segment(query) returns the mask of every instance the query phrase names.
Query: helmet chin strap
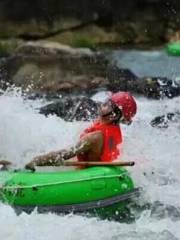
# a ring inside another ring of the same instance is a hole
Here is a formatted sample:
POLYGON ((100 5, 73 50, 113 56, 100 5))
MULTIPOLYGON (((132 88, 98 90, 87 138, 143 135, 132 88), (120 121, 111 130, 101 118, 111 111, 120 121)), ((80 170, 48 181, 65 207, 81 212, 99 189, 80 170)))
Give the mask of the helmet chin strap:
POLYGON ((123 119, 122 113, 119 109, 118 111, 112 110, 114 111, 111 111, 105 114, 101 115, 101 117, 107 117, 111 115, 116 118, 114 119, 112 119, 112 123, 115 123, 116 124, 120 122, 121 120, 122 117, 123 119))
POLYGON ((114 111, 111 111, 105 114, 100 115, 103 117, 105 117, 109 116, 114 113, 114 111))

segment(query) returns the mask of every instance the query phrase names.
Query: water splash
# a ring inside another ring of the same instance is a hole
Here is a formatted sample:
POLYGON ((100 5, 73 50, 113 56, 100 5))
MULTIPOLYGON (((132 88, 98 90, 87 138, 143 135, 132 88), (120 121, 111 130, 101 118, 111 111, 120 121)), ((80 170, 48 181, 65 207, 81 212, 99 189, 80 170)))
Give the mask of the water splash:
MULTIPOLYGON (((0 221, 1 228, 0 235, 0 239, 17 240, 25 239, 32 240, 47 240, 51 238, 53 233, 54 240, 61 238, 66 240, 73 239, 98 239, 117 240, 122 238, 127 240, 138 239, 145 239, 152 240, 158 239, 167 240, 171 239, 175 240, 180 238, 180 232, 179 228, 180 220, 179 216, 173 218, 168 212, 166 206, 174 206, 175 212, 180 206, 179 202, 180 194, 180 179, 179 170, 180 164, 178 158, 180 154, 180 150, 179 125, 173 123, 168 129, 158 129, 151 127, 150 122, 155 116, 164 114, 166 112, 171 112, 179 108, 180 98, 175 98, 171 100, 155 101, 137 97, 139 111, 132 126, 122 126, 124 135, 123 160, 136 160, 136 166, 129 169, 137 185, 143 187, 144 192, 139 204, 143 204, 147 203, 154 204, 154 208, 151 207, 138 213, 136 221, 130 224, 121 223, 110 221, 103 221, 96 218, 89 218, 84 216, 72 215, 59 216, 54 214, 38 214, 35 210, 31 215, 23 214, 17 216, 11 207, 4 205, 0 205, 1 216, 0 221), (157 207, 156 202, 162 204, 157 207), (161 206, 165 206, 162 213, 161 206)), ((69 123, 55 116, 46 117, 38 113, 37 108, 45 103, 38 100, 34 101, 28 100, 23 98, 20 92, 15 91, 13 92, 5 92, 0 97, 0 154, 2 158, 9 159, 16 164, 21 166, 38 154, 67 147, 75 143, 81 130, 86 127, 88 123, 77 122, 69 123)))

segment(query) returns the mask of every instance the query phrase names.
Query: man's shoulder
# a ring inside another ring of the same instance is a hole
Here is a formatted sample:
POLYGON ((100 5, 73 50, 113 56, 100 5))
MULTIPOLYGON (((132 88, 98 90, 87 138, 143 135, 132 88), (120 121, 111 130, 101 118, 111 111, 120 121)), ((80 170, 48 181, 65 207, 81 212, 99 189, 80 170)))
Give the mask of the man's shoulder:
POLYGON ((87 134, 83 136, 82 140, 90 140, 102 138, 103 135, 102 132, 103 131, 97 130, 96 131, 87 133, 87 134))

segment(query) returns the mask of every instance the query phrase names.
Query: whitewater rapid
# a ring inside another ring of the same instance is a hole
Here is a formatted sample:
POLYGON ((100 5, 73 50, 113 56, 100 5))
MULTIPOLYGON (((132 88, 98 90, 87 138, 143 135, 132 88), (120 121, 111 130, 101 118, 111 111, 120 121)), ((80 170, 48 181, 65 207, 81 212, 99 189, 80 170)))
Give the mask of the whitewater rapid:
MULTIPOLYGON (((138 109, 138 113, 132 126, 122 126, 124 135, 123 160, 132 160, 136 162, 135 167, 129 169, 137 186, 143 187, 144 191, 140 203, 148 202, 153 204, 157 201, 162 203, 166 206, 172 206, 177 210, 180 206, 180 174, 179 176, 180 163, 179 159, 180 153, 180 123, 173 123, 166 129, 160 129, 154 128, 150 125, 150 121, 156 116, 169 112, 175 111, 179 108, 180 102, 180 97, 169 100, 148 100, 142 97, 137 97, 138 109)), ((152 209, 143 210, 134 222, 130 224, 121 223, 74 215, 58 216, 54 214, 39 214, 35 211, 30 216, 24 213, 19 216, 17 216, 11 207, 1 204, 0 207, 0 239, 17 240, 25 239, 32 240, 47 240, 51 238, 53 233, 53 239, 110 239, 170 239, 180 239, 180 217, 176 217, 172 214, 163 212, 163 217, 161 210, 152 215, 152 209)), ((85 128, 89 123, 85 122, 67 122, 55 116, 46 117, 39 114, 37 108, 46 103, 41 100, 24 100, 20 93, 16 91, 6 92, 0 96, 0 134, 1 138, 0 143, 0 151, 1 159, 5 159, 10 160, 19 167, 23 167, 26 162, 36 155, 50 151, 71 146, 75 143, 81 130, 85 128)), ((104 93, 99 93, 99 97, 103 97, 104 93)))
MULTIPOLYGON (((124 141, 122 159, 130 161, 135 161, 136 165, 132 168, 128 168, 133 178, 136 185, 143 188, 143 193, 139 201, 140 206, 148 202, 152 207, 143 210, 138 213, 135 220, 131 223, 121 223, 113 221, 101 220, 97 218, 81 216, 71 214, 67 215, 45 214, 38 214, 35 210, 31 215, 24 214, 17 216, 12 208, 0 203, 0 239, 4 240, 57 240, 61 239, 66 240, 96 240, 158 240, 175 240, 180 239, 180 176, 179 172, 180 166, 180 122, 174 122, 170 123, 168 128, 164 129, 153 128, 149 122, 155 117, 170 112, 179 111, 180 101, 180 96, 172 99, 152 100, 137 96, 138 112, 132 125, 128 126, 122 126, 124 141)), ((76 142, 81 131, 90 124, 86 122, 67 122, 55 116, 46 117, 38 113, 38 108, 46 104, 45 100, 26 100, 22 97, 21 92, 14 89, 15 90, 3 92, 0 96, 0 158, 10 160, 18 167, 21 167, 36 155, 50 151, 68 147, 72 145, 76 142)), ((138 71, 137 64, 131 58, 127 60, 131 67, 138 71)), ((163 56, 152 53, 149 61, 153 61, 163 56)), ((93 98, 103 99, 106 93, 100 93, 93 98)), ((126 58, 120 60, 126 62, 126 58)), ((147 57, 145 54, 140 57, 147 57)))

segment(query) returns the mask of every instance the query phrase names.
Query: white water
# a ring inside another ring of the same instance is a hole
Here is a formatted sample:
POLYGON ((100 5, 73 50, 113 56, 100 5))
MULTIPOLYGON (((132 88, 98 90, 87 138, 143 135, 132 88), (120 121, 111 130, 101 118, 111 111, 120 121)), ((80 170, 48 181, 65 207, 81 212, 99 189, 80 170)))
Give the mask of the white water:
MULTIPOLYGON (((147 202, 152 203, 159 201, 167 206, 174 206, 175 210, 180 207, 180 156, 180 123, 171 123, 168 129, 159 129, 151 127, 150 122, 154 117, 165 113, 179 110, 180 102, 180 97, 169 100, 155 101, 157 100, 148 100, 142 97, 137 97, 138 107, 138 113, 132 126, 121 126, 124 134, 123 160, 136 160, 136 166, 129 169, 137 186, 143 187, 144 192, 139 204, 147 202)), ((61 239, 66 240, 92 240, 96 239, 111 240, 172 240, 180 239, 180 217, 175 215, 176 211, 172 214, 167 211, 161 216, 161 209, 153 214, 152 210, 145 210, 138 214, 136 221, 130 224, 116 222, 81 216, 73 215, 58 216, 54 214, 38 214, 36 211, 29 215, 24 213, 18 216, 16 215, 11 207, 1 204, 0 207, 0 239, 4 240, 47 240, 52 239, 57 240, 61 239)), ((14 92, 7 92, 0 96, 0 159, 10 159, 15 164, 21 167, 29 160, 36 155, 42 153, 70 146, 76 141, 81 130, 86 127, 89 123, 76 122, 70 123, 66 122, 61 119, 54 116, 48 117, 38 114, 36 109, 44 103, 37 101, 23 100, 20 93, 14 92)), ((99 94, 98 99, 105 96, 99 94)))

